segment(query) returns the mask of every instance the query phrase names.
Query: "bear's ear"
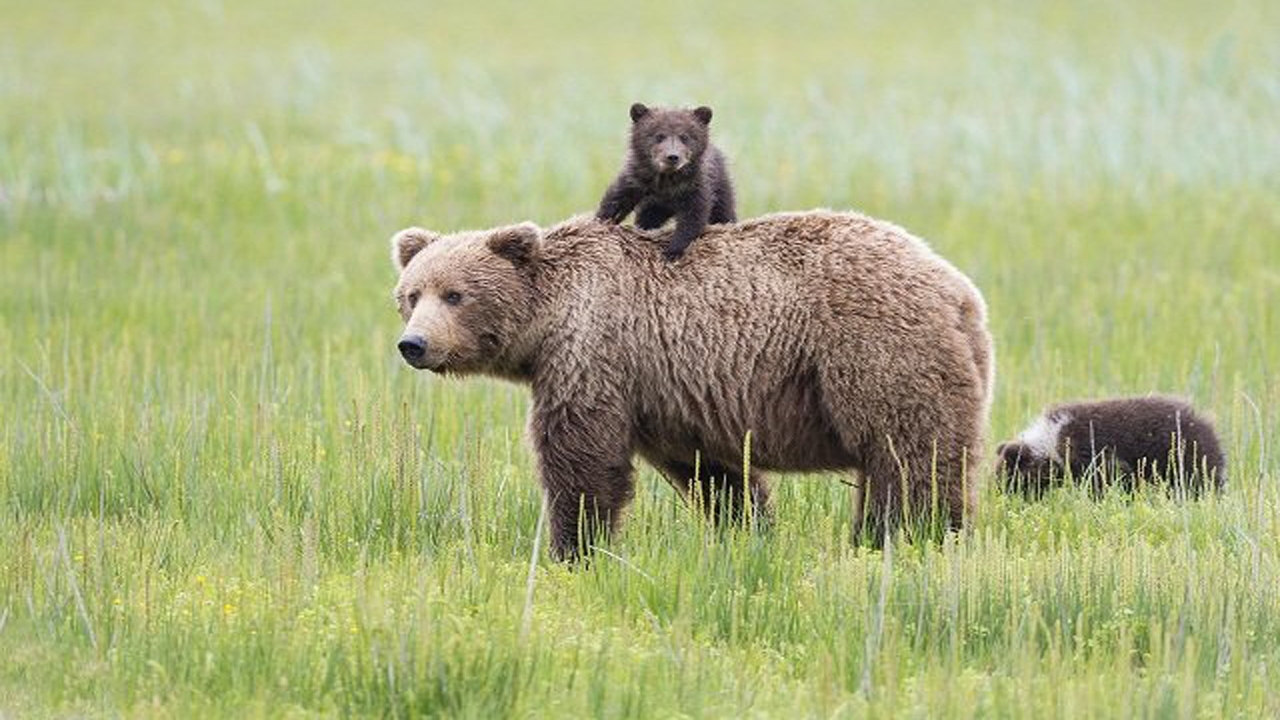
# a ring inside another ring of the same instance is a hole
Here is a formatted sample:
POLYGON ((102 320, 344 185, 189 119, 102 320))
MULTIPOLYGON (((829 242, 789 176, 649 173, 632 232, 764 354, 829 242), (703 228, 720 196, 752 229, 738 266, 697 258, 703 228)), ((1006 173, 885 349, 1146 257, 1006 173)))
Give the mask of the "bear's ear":
POLYGON ((391 256, 397 271, 402 271, 417 253, 440 236, 436 234, 418 227, 412 227, 399 231, 391 240, 391 256))
POLYGON ((486 241, 489 249, 497 255, 508 260, 518 267, 528 266, 535 259, 541 232, 538 226, 529 222, 493 230, 486 241))
POLYGON ((650 112, 649 108, 643 104, 638 102, 631 105, 630 110, 630 116, 633 122, 637 122, 644 117, 650 112))
POLYGON ((704 125, 709 125, 712 118, 712 108, 705 106, 701 106, 694 109, 693 112, 694 116, 704 125))

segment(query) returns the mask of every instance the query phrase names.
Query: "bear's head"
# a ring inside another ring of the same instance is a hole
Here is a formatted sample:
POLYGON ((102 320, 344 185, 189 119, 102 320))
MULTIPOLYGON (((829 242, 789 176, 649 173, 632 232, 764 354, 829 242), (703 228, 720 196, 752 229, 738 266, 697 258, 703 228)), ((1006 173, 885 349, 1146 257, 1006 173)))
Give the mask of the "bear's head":
POLYGON ((656 173, 677 173, 696 165, 707 147, 712 110, 704 106, 693 109, 675 109, 649 108, 642 104, 636 103, 631 106, 630 113, 632 120, 631 142, 633 154, 656 173))
POLYGON ((536 225, 526 223, 492 230, 441 235, 417 228, 404 229, 392 238, 392 260, 400 275, 393 295, 406 326, 397 346, 405 361, 414 368, 441 373, 510 375, 521 361, 521 342, 533 321, 535 291, 533 281, 541 232, 536 225))
POLYGON ((1030 496, 1038 496, 1048 489, 1054 469, 1053 461, 1039 453, 1027 443, 1016 441, 999 444, 997 449, 998 463, 997 470, 1003 477, 1007 489, 1022 492, 1030 496))

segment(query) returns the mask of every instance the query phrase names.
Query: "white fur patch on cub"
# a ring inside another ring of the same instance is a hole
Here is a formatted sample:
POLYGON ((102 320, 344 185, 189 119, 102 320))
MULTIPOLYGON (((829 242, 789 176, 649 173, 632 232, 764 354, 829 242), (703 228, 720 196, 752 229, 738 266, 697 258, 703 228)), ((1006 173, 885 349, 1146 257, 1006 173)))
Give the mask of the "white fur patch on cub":
POLYGON ((1049 459, 1060 463, 1062 459, 1059 452, 1059 437, 1061 429, 1070 421, 1070 414, 1066 412, 1057 412, 1038 416, 1029 427, 1020 433, 1018 438, 1020 442, 1028 446, 1037 457, 1049 459))

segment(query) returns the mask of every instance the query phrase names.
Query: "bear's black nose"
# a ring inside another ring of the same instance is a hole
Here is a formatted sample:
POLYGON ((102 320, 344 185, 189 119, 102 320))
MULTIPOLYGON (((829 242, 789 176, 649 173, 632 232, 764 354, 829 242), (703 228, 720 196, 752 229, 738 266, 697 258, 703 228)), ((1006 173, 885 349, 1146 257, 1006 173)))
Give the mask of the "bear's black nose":
POLYGON ((405 360, 411 364, 422 359, 426 353, 427 347, 426 339, 418 335, 412 335, 406 334, 398 341, 398 348, 405 360))
POLYGON ((672 165, 677 164, 680 158, 677 154, 668 154, 666 157, 667 162, 672 165))

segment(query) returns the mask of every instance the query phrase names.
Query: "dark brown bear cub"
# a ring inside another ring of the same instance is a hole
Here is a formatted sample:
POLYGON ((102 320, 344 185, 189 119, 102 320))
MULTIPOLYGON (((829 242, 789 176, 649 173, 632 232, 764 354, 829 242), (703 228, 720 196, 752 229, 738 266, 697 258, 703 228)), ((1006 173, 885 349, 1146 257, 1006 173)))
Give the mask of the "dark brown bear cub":
POLYGON ((1009 488, 1035 498, 1054 484, 1061 483, 1067 468, 1075 479, 1090 478, 1097 492, 1119 479, 1127 490, 1137 477, 1159 480, 1178 492, 1196 495, 1206 488, 1220 489, 1225 481, 1225 459, 1212 423, 1183 400, 1165 396, 1147 396, 1061 404, 1050 407, 1014 440, 998 446, 999 464, 1009 488))
POLYGON ((669 218, 676 217, 676 229, 663 255, 670 261, 677 260, 709 224, 722 224, 736 222, 734 194, 723 154, 708 140, 712 109, 704 106, 692 110, 651 108, 637 102, 631 106, 632 127, 630 148, 623 169, 605 193, 597 212, 598 219, 620 224, 634 209, 636 226, 646 230, 660 228, 669 218))

